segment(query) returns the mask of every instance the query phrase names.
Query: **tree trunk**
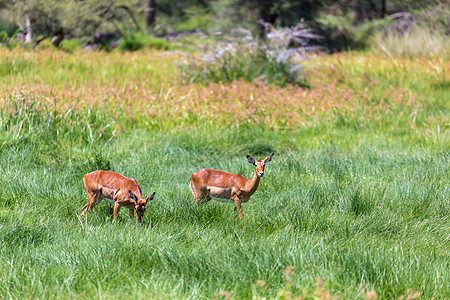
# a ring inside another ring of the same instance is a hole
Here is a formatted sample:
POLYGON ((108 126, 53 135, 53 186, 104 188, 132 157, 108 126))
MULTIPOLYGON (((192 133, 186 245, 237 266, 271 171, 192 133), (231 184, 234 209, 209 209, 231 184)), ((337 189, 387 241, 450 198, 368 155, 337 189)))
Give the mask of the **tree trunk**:
POLYGON ((380 17, 383 18, 385 17, 386 13, 386 0, 382 0, 382 4, 380 17))
POLYGON ((32 35, 31 22, 29 14, 25 15, 25 27, 26 33, 24 39, 24 45, 27 45, 32 43, 32 35))
POLYGON ((60 44, 63 40, 65 35, 64 36, 64 32, 62 28, 59 29, 59 30, 54 33, 52 39, 51 38, 51 43, 58 48, 59 48, 60 44))
POLYGON ((156 0, 146 0, 146 25, 149 30, 155 22, 155 16, 156 0))

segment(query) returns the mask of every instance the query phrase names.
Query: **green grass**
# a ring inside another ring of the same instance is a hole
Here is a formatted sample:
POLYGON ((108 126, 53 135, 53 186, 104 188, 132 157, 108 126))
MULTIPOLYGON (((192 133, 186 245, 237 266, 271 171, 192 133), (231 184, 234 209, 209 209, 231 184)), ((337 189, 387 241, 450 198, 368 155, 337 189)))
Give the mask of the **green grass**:
POLYGON ((171 49, 170 44, 166 39, 156 37, 152 37, 145 33, 139 32, 134 33, 122 38, 118 44, 117 47, 118 50, 136 51, 147 47, 150 48, 166 50, 171 49))
MULTIPOLYGON (((287 299, 291 296, 319 297, 368 298, 372 289, 381 298, 396 298, 420 292, 421 297, 443 299, 449 296, 450 242, 449 153, 447 87, 429 82, 446 82, 446 75, 411 68, 413 61, 400 59, 383 63, 370 55, 351 58, 345 54, 312 61, 308 67, 313 93, 327 77, 337 82, 336 90, 346 87, 354 91, 348 98, 359 106, 352 112, 337 107, 319 117, 309 119, 302 125, 288 127, 268 125, 251 118, 230 123, 215 122, 220 116, 193 119, 183 115, 175 122, 153 117, 162 125, 154 126, 145 114, 145 103, 129 112, 111 107, 64 107, 64 97, 57 104, 34 89, 32 95, 8 94, 2 98, 0 108, 0 268, 0 298, 216 298, 270 298, 287 299), (188 186, 190 175, 201 168, 214 168, 251 177, 253 169, 244 156, 251 153, 257 159, 276 152, 257 191, 243 207, 245 222, 235 217, 232 204, 212 202, 196 207, 188 186), (126 210, 121 212, 117 224, 112 224, 112 207, 104 201, 86 218, 76 215, 87 200, 81 181, 83 174, 97 169, 109 169, 137 179, 145 195, 156 192, 155 199, 146 211, 142 225, 136 225, 126 210), (420 104, 402 105, 415 97, 420 104), (390 107, 373 110, 382 102, 390 107)), ((124 81, 165 63, 154 61, 147 66, 137 63, 148 54, 133 54, 103 53, 105 64, 104 74, 92 74, 92 82, 124 81), (115 73, 130 57, 135 59, 130 64, 136 74, 124 67, 124 74, 115 73)), ((45 71, 36 69, 25 53, 13 63, 9 58, 3 61, 10 69, 1 72, 0 83, 7 88, 22 78, 38 77, 45 71)), ((89 77, 90 57, 80 53, 84 59, 72 67, 79 75, 72 85, 80 88, 89 77)), ((69 77, 63 66, 77 60, 58 53, 51 60, 56 72, 69 77)), ((156 91, 166 83, 142 76, 156 91)), ((61 79, 55 79, 55 88, 64 87, 61 79)), ((41 80, 52 82, 51 73, 41 80)))

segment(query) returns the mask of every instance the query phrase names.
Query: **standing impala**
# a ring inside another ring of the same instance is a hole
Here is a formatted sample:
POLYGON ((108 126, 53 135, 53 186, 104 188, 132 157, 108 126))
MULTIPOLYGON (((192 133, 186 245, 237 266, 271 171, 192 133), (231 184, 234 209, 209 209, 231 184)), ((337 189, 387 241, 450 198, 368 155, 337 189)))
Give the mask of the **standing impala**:
POLYGON ((143 200, 141 189, 135 179, 126 177, 120 174, 110 171, 97 170, 88 174, 84 175, 83 180, 84 187, 88 198, 88 203, 80 210, 81 216, 87 213, 104 198, 106 200, 114 204, 114 209, 113 224, 116 220, 119 212, 122 206, 129 208, 131 218, 134 218, 134 210, 136 210, 136 223, 141 222, 147 203, 154 198, 155 192, 143 200))
POLYGON ((235 211, 238 210, 240 218, 243 219, 243 214, 241 204, 247 202, 257 189, 259 185, 260 178, 264 176, 265 163, 272 161, 273 153, 264 159, 255 161, 253 157, 249 155, 247 155, 248 162, 255 166, 255 172, 251 180, 248 179, 239 174, 232 174, 221 171, 209 169, 202 169, 192 174, 190 182, 190 188, 194 196, 195 203, 208 202, 211 198, 220 201, 235 203, 235 211))

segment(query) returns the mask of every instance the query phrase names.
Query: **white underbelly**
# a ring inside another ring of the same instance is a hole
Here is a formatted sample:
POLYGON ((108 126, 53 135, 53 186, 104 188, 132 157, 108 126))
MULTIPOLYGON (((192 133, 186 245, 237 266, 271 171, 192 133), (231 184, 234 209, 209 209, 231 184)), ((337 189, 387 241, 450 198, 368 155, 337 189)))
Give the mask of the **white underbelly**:
POLYGON ((113 189, 103 186, 101 186, 101 194, 102 198, 109 202, 114 204, 115 203, 113 199, 120 193, 121 193, 121 191, 117 189, 113 189))
POLYGON ((234 203, 234 202, 231 198, 231 189, 217 187, 211 186, 207 186, 207 189, 209 193, 209 196, 213 199, 221 202, 225 202, 234 203))
POLYGON ((234 203, 234 201, 230 199, 218 198, 211 196, 210 195, 211 199, 213 199, 220 202, 230 203, 234 203))

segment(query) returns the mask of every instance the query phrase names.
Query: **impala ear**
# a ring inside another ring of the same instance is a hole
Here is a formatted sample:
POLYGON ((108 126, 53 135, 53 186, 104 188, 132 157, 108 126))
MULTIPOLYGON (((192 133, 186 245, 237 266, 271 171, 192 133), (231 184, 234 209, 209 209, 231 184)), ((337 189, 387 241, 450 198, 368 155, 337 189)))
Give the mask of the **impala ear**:
POLYGON ((272 154, 265 159, 265 161, 266 163, 271 161, 274 154, 273 152, 272 154))
POLYGON ((155 193, 154 191, 153 194, 152 193, 149 197, 148 195, 147 202, 148 202, 152 200, 153 200, 155 193))
POLYGON ((249 155, 245 156, 247 157, 249 163, 255 165, 255 161, 253 157, 249 155))
POLYGON ((137 203, 137 201, 138 201, 136 196, 130 189, 129 191, 129 195, 130 199, 131 199, 137 203))

